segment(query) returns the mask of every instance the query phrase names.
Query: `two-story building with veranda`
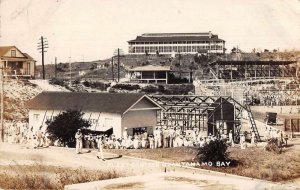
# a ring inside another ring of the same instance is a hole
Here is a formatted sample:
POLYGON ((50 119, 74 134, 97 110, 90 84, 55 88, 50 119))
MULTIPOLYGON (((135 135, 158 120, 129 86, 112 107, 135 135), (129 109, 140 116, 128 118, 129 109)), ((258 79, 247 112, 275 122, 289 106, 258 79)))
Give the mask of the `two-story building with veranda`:
POLYGON ((153 54, 171 54, 179 52, 185 54, 194 54, 199 52, 204 53, 204 52, 209 53, 225 53, 225 41, 221 39, 216 34, 212 34, 210 30, 209 32, 205 33, 146 33, 136 37, 136 39, 128 41, 129 47, 129 51, 128 49, 129 54, 146 54, 144 53, 153 54))
POLYGON ((0 67, 4 69, 4 76, 9 77, 11 77, 34 78, 35 74, 35 65, 36 61, 30 56, 26 53, 22 52, 15 46, 0 46, 0 67))
POLYGON ((126 128, 128 135, 132 135, 136 132, 147 131, 149 135, 153 133, 153 129, 157 123, 157 111, 163 108, 146 95, 133 93, 85 93, 63 92, 42 92, 30 101, 26 102, 26 106, 29 110, 29 128, 33 127, 34 132, 42 126, 43 131, 47 128, 46 121, 51 120, 56 116, 66 110, 80 110, 84 113, 83 118, 91 122, 91 126, 89 129, 93 131, 104 132, 112 129, 113 133, 119 138, 123 136, 123 132, 126 128))

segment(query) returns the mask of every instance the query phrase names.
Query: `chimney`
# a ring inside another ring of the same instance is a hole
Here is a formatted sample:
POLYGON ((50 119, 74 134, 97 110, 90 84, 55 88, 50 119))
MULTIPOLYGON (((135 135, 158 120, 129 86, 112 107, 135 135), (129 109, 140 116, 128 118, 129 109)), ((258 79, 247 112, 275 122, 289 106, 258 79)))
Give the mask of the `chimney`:
POLYGON ((210 30, 209 32, 209 38, 213 37, 212 36, 212 34, 210 30))

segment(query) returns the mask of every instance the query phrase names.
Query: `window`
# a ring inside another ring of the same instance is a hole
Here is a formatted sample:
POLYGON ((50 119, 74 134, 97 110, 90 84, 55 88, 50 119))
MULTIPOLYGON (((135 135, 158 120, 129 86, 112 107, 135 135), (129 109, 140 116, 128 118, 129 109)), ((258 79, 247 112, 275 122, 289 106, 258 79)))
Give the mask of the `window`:
POLYGON ((33 114, 33 119, 37 121, 39 119, 39 115, 41 114, 33 114))
POLYGON ((113 127, 113 119, 111 118, 105 118, 105 127, 113 127))
POLYGON ((16 50, 11 50, 11 57, 16 57, 16 50))

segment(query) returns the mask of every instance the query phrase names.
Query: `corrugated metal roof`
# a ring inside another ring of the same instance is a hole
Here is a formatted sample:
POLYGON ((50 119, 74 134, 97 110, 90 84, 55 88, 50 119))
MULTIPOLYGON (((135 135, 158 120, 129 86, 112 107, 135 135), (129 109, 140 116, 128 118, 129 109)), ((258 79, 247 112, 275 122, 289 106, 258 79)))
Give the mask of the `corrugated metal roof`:
POLYGON ((25 106, 30 109, 45 110, 72 110, 91 111, 98 112, 117 113, 122 114, 144 96, 144 94, 130 93, 88 93, 66 92, 42 92, 30 101, 26 102, 25 106))

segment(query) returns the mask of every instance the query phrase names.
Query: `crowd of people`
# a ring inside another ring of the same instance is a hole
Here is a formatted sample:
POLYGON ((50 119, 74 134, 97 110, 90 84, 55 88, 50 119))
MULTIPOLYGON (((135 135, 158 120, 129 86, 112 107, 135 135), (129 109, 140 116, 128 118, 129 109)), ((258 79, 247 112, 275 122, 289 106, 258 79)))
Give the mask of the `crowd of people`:
MULTIPOLYGON (((217 139, 221 139, 227 142, 228 145, 235 146, 232 130, 229 131, 228 135, 224 134, 218 136, 210 135, 205 135, 201 133, 197 129, 184 131, 179 127, 156 126, 152 134, 148 134, 148 132, 139 132, 132 135, 128 134, 126 127, 121 138, 117 138, 114 134, 110 135, 102 135, 84 134, 80 131, 77 132, 75 136, 76 142, 76 152, 80 153, 84 147, 89 150, 98 149, 144 149, 148 148, 152 149, 159 148, 184 147, 202 147, 206 144, 217 139)), ((28 148, 34 148, 49 147, 50 145, 57 146, 66 146, 57 140, 56 141, 52 141, 47 133, 43 132, 41 128, 34 132, 33 133, 33 128, 29 129, 28 124, 13 122, 8 125, 9 129, 6 136, 6 142, 17 143, 23 144, 28 148)), ((264 136, 265 141, 275 138, 282 143, 285 137, 282 131, 267 125, 266 126, 264 136)), ((243 149, 247 148, 246 137, 242 132, 239 141, 240 147, 243 149)), ((251 144, 256 144, 255 135, 253 131, 250 136, 251 140, 251 144)))
POLYGON ((47 147, 51 144, 51 142, 48 134, 44 132, 41 128, 36 131, 33 130, 33 127, 29 128, 28 123, 24 122, 18 122, 14 121, 9 123, 7 121, 5 124, 5 133, 4 138, 5 136, 5 142, 14 143, 16 143, 24 145, 28 148, 32 148, 47 147))
POLYGON ((222 139, 226 141, 230 145, 234 146, 232 130, 228 135, 223 134, 219 137, 214 136, 210 134, 208 135, 203 135, 197 130, 182 131, 179 127, 165 127, 158 126, 154 129, 153 134, 149 135, 146 131, 142 133, 136 133, 133 135, 128 135, 126 128, 123 133, 123 137, 118 138, 113 134, 109 136, 107 135, 93 135, 89 134, 85 135, 80 132, 75 134, 76 144, 76 152, 79 153, 81 152, 81 148, 94 149, 98 149, 100 143, 103 149, 144 149, 149 148, 151 149, 158 148, 185 147, 202 147, 206 144, 217 139, 222 139))

